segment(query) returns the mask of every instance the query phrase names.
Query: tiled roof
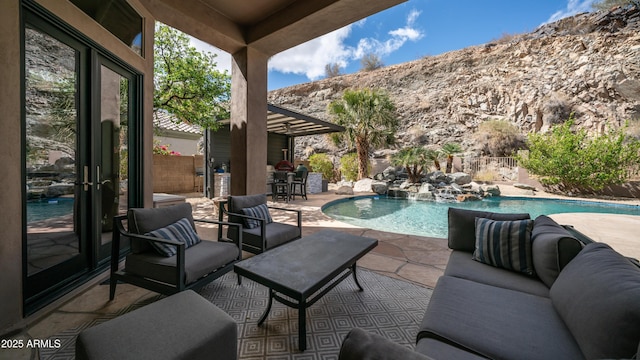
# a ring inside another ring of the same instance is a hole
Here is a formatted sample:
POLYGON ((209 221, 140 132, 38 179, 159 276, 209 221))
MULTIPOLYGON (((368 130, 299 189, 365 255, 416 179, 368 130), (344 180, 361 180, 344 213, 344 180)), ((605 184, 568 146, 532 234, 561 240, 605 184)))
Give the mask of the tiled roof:
POLYGON ((154 112, 154 126, 159 128, 163 130, 167 130, 195 134, 202 134, 203 132, 202 128, 198 126, 185 123, 184 122, 176 123, 177 118, 173 115, 163 110, 159 110, 154 112))

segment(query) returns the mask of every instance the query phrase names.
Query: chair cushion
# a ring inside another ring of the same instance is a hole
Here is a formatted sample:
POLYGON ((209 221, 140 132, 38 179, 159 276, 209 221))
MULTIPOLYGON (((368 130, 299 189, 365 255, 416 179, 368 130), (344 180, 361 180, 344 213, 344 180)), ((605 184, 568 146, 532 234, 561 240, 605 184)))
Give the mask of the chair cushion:
POLYGON ((435 287, 422 323, 419 328, 418 340, 425 338, 445 339, 449 344, 456 344, 489 358, 498 359, 583 359, 584 357, 572 334, 555 310, 551 299, 453 277, 441 276, 435 287))
POLYGON ((532 243, 532 249, 533 263, 536 274, 548 287, 552 286, 562 269, 582 250, 583 244, 573 236, 564 228, 552 219, 543 214, 535 219, 531 237, 532 243))
MULTIPOLYGON (((187 218, 195 230, 195 225, 193 221, 192 210, 191 204, 186 203, 160 208, 133 208, 128 210, 128 231, 135 234, 144 234, 160 228, 165 227, 183 218, 187 218)), ((148 241, 136 239, 132 239, 131 244, 131 250, 135 253, 140 253, 153 250, 148 241)))
POLYGON ((482 218, 476 218, 476 244, 473 259, 480 262, 500 268, 524 273, 531 276, 534 275, 532 252, 531 233, 533 225, 533 220, 498 221, 482 218))
POLYGON ((475 249, 475 218, 478 217, 496 220, 515 220, 530 219, 530 215, 525 213, 497 213, 482 211, 470 210, 454 208, 449 208, 448 213, 448 245, 450 249, 466 251, 472 253, 475 249))
POLYGON ((549 288, 537 278, 526 275, 522 273, 511 271, 506 271, 502 269, 472 260, 472 254, 464 251, 453 251, 450 256, 445 270, 444 275, 461 278, 502 288, 524 292, 543 297, 549 297, 549 288))
MULTIPOLYGON (((239 254, 239 250, 237 246, 233 244, 214 241, 201 241, 201 242, 185 251, 185 284, 189 284, 210 273, 236 260, 239 254)), ((125 271, 136 275, 153 279, 171 284, 176 284, 176 256, 170 257, 165 257, 160 255, 155 252, 149 252, 141 254, 129 254, 126 259, 125 266, 125 271)))
MULTIPOLYGON (((185 244, 185 248, 188 248, 200 242, 200 238, 192 227, 187 218, 182 218, 182 219, 168 226, 146 233, 145 235, 164 239, 177 241, 185 244)), ((158 242, 150 242, 153 248, 161 255, 168 257, 173 256, 177 254, 177 246, 158 242)))
MULTIPOLYGON (((301 237, 301 230, 297 226, 285 223, 273 222, 265 226, 265 248, 270 249, 301 237)), ((243 243, 260 249, 262 248, 261 235, 260 228, 246 229, 243 228, 243 243)))
MULTIPOLYGON (((266 220, 266 224, 272 223, 273 221, 270 215, 269 210, 266 204, 262 204, 255 206, 242 209, 242 213, 245 215, 260 218, 266 220)), ((253 219, 243 218, 246 227, 250 229, 255 228, 260 226, 260 221, 253 219)))
POLYGON ((640 268, 604 243, 593 243, 587 245, 560 273, 550 290, 551 299, 556 310, 572 333, 587 358, 631 358, 637 352, 640 341, 640 268))
MULTIPOLYGON (((258 205, 267 203, 267 198, 265 194, 259 194, 255 195, 231 196, 228 197, 228 206, 229 212, 234 213, 242 213, 242 209, 247 208, 253 207, 258 205)), ((238 223, 242 224, 244 222, 243 218, 237 216, 229 215, 229 222, 238 223)))

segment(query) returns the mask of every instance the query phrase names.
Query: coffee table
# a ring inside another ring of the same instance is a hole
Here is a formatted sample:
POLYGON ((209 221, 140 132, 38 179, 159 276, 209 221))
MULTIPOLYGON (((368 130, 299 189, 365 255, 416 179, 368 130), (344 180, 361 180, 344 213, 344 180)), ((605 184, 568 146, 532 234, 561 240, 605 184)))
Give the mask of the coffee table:
POLYGON ((274 299, 290 307, 298 309, 298 330, 299 334, 298 345, 300 351, 304 351, 306 347, 306 309, 317 301, 339 283, 351 274, 360 291, 364 291, 357 279, 356 266, 356 261, 377 246, 378 241, 375 239, 348 234, 331 230, 324 230, 285 244, 235 264, 234 269, 237 274, 252 280, 269 288, 269 300, 267 308, 257 323, 259 327, 266 320, 274 299))

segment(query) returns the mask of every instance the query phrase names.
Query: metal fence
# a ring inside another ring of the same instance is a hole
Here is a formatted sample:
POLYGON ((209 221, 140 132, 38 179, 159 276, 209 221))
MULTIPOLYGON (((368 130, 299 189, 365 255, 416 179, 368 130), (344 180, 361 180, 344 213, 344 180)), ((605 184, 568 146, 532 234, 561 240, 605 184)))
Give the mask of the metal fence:
POLYGON ((516 159, 511 157, 468 157, 463 159, 463 171, 469 173, 473 178, 485 176, 492 178, 487 180, 497 180, 516 181, 518 178, 518 165, 516 159))

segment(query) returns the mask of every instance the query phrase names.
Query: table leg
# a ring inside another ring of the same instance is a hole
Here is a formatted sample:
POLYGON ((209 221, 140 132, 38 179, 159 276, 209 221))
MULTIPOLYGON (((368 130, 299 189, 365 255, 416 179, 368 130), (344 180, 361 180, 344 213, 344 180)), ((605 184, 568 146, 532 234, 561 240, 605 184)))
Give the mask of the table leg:
POLYGON ((356 268, 357 269, 355 262, 351 268, 354 280, 359 289, 359 291, 364 291, 363 287, 360 284, 357 278, 356 268))
POLYGON ((299 304, 298 312, 299 340, 299 350, 302 351, 306 350, 306 299, 299 304))
POLYGON ((265 311, 262 315, 258 322, 258 326, 261 326, 262 324, 266 319, 269 313, 272 306, 273 300, 274 291, 271 289, 269 289, 269 296, 268 305, 265 311))

